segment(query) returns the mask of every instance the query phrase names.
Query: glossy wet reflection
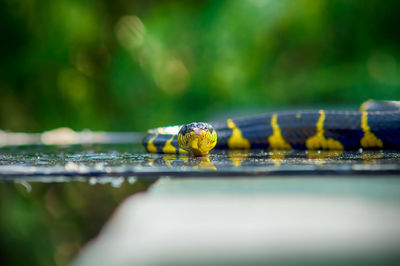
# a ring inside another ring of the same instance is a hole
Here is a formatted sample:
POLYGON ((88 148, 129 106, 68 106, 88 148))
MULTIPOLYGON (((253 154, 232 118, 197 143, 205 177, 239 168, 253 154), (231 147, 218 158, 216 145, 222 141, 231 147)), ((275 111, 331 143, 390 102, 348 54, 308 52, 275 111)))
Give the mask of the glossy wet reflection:
POLYGON ((235 150, 231 151, 214 151, 206 157, 193 157, 185 155, 177 155, 151 154, 151 157, 145 160, 144 166, 158 168, 171 168, 216 170, 223 171, 231 168, 268 167, 279 168, 285 166, 329 166, 352 165, 384 165, 397 164, 400 159, 400 153, 397 151, 340 151, 304 151, 292 150, 288 151, 276 150, 267 151, 261 150, 235 150))
POLYGON ((150 154, 145 152, 140 145, 135 144, 113 145, 97 145, 42 146, 17 146, 0 148, 0 179, 18 179, 22 177, 33 177, 39 182, 44 175, 48 179, 58 182, 67 181, 71 178, 83 177, 85 179, 92 177, 138 177, 179 176, 198 175, 204 173, 209 176, 229 176, 233 172, 237 175, 264 175, 273 174, 277 171, 289 174, 309 173, 314 170, 345 171, 349 174, 355 169, 380 171, 384 172, 388 170, 400 173, 400 151, 382 151, 376 150, 360 151, 302 151, 292 150, 288 151, 260 150, 214 150, 206 157, 195 157, 184 155, 158 154, 150 154))

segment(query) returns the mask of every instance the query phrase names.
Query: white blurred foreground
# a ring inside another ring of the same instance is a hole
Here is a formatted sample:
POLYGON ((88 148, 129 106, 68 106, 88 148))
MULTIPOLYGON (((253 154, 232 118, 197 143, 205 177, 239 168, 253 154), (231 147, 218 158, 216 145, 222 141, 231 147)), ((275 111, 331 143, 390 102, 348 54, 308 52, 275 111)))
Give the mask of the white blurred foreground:
POLYGON ((276 264, 334 264, 339 263, 354 264, 377 264, 398 261, 400 246, 400 203, 398 194, 400 183, 396 178, 337 178, 307 178, 227 179, 222 180, 200 179, 173 180, 164 179, 155 184, 149 193, 137 195, 127 199, 119 208, 97 237, 82 250, 72 265, 242 265, 271 263, 276 264))

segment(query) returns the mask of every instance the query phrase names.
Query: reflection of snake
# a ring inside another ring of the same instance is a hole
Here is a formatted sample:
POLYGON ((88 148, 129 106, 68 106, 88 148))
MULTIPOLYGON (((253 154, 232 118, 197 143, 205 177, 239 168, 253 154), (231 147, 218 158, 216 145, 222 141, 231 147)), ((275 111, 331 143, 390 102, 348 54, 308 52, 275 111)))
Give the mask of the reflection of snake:
POLYGON ((307 166, 313 166, 312 169, 328 164, 328 168, 322 168, 319 170, 330 170, 335 169, 339 171, 347 170, 343 168, 343 164, 349 166, 353 165, 372 164, 378 164, 385 163, 389 165, 397 160, 396 156, 397 152, 385 151, 381 150, 377 151, 366 150, 350 151, 345 152, 335 150, 331 151, 327 150, 320 151, 314 150, 305 150, 301 151, 297 150, 273 150, 266 152, 262 150, 247 150, 218 150, 209 156, 195 157, 184 154, 154 154, 144 161, 145 166, 163 169, 181 169, 190 170, 213 170, 228 171, 238 167, 250 169, 268 167, 276 169, 287 166, 293 167, 306 166, 303 170, 307 170, 307 166), (386 159, 382 160, 386 154, 386 159))
MULTIPOLYGON (((376 101, 368 101, 361 106, 360 112, 354 111, 293 111, 265 114, 248 118, 230 119, 220 122, 211 123, 218 137, 215 149, 248 149, 255 148, 259 149, 282 150, 296 149, 305 150, 352 150, 361 148, 384 149, 400 149, 400 102, 376 101)), ((204 123, 191 123, 202 125, 202 131, 187 125, 182 127, 178 126, 160 128, 149 130, 143 140, 143 145, 148 152, 157 153, 186 153, 184 149, 192 151, 196 155, 202 155, 208 153, 191 149, 189 144, 194 143, 200 147, 200 140, 194 138, 199 136, 206 139, 212 144, 214 131, 204 123), (178 138, 181 145, 178 144, 178 138)))

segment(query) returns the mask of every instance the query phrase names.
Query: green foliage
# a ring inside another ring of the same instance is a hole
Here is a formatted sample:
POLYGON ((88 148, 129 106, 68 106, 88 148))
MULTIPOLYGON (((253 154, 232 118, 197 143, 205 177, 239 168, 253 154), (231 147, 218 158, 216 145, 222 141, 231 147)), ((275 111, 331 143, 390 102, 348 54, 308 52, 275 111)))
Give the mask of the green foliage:
POLYGON ((144 130, 150 127, 208 119, 218 110, 230 110, 240 108, 263 108, 271 106, 315 105, 324 104, 358 104, 367 99, 400 99, 400 30, 397 24, 400 3, 395 1, 296 0, 277 1, 257 0, 217 1, 28 1, 5 0, 0 5, 1 32, 4 38, 0 45, 0 128, 6 130, 39 131, 65 126, 78 130, 89 128, 95 130, 144 130))
MULTIPOLYGON (((0 130, 23 131, 41 131, 66 126, 78 130, 84 129, 117 131, 130 130, 142 131, 153 127, 195 121, 208 120, 219 112, 247 108, 258 109, 284 107, 332 105, 358 105, 369 98, 400 100, 400 27, 398 27, 399 1, 357 0, 238 0, 212 1, 143 1, 67 0, 37 1, 0 0, 0 31, 3 38, 0 44, 0 130)), ((128 195, 145 190, 149 184, 125 185, 121 188, 95 187, 82 183, 52 184, 34 184, 31 194, 20 184, 4 183, 0 187, 0 250, 6 263, 11 265, 66 265, 84 244, 96 235, 112 211, 128 195)))
POLYGON ((0 252, 4 265, 68 265, 84 244, 97 235, 104 224, 121 201, 132 194, 145 191, 153 181, 141 181, 134 184, 124 183, 120 188, 114 188, 109 185, 93 185, 83 182, 49 183, 30 183, 32 187, 30 193, 23 185, 16 183, 0 183, 0 232, 1 236, 0 243, 0 252))

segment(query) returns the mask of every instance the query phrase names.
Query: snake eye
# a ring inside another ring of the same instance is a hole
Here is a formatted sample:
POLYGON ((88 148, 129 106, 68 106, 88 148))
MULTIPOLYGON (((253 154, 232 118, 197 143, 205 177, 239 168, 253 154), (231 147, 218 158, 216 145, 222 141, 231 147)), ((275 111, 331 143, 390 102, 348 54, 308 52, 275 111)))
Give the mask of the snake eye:
POLYGON ((179 134, 184 135, 185 134, 187 130, 187 126, 185 125, 183 125, 179 131, 179 134))

